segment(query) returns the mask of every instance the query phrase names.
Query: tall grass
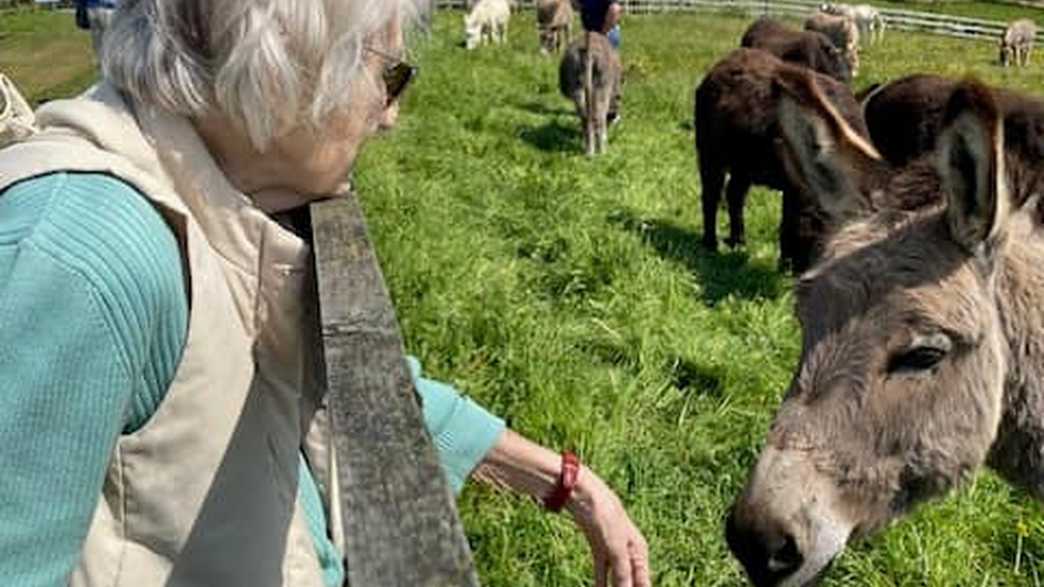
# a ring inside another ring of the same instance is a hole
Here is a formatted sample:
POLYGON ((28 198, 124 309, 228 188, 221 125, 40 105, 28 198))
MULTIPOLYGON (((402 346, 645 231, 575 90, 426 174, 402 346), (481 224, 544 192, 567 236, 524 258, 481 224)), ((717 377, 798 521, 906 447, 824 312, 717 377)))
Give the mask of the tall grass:
MULTIPOLYGON (((537 55, 535 27, 529 14, 515 15, 508 45, 467 52, 460 47, 460 14, 440 14, 431 38, 416 49, 423 71, 405 104, 400 129, 371 145, 358 165, 357 179, 410 348, 435 376, 452 382, 510 421, 513 427, 551 446, 574 448, 617 489, 649 539, 658 585, 739 585, 744 582, 722 539, 722 517, 744 480, 798 357, 800 332, 791 316, 791 279, 776 272, 779 195, 755 188, 748 209, 749 246, 713 256, 700 250, 699 190, 692 143, 692 92, 703 71, 736 44, 746 20, 710 15, 651 15, 626 19, 622 52, 626 69, 622 123, 612 131, 608 155, 594 159, 583 158, 578 122, 557 89, 557 60, 537 55)), ((884 535, 850 549, 832 569, 826 585, 1031 585, 1044 571, 1044 527, 1039 506, 987 473, 949 500, 925 508, 884 535)), ((518 586, 583 585, 591 578, 585 543, 565 518, 548 515, 532 504, 474 486, 463 495, 462 512, 485 584, 518 586)), ((993 65, 993 44, 897 33, 865 51, 860 86, 918 70, 977 77, 1030 90, 1044 82, 1039 68, 1005 72, 993 65)))

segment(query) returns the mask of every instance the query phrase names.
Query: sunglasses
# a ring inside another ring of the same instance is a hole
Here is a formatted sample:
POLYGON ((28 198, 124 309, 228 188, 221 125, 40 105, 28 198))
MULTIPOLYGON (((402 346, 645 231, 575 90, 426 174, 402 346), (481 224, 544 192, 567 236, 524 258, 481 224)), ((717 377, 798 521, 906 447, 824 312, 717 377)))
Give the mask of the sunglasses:
POLYGON ((418 67, 403 60, 370 47, 365 47, 365 50, 385 59, 389 64, 383 69, 382 80, 385 86, 388 105, 399 98, 419 72, 418 67))

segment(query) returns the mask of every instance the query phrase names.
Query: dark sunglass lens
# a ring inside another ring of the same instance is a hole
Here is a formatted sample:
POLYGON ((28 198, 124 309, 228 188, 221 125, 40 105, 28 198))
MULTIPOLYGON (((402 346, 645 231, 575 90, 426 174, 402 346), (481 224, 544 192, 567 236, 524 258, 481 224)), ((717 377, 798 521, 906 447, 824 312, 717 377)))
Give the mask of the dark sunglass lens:
POLYGON ((400 62, 386 70, 383 77, 389 99, 394 99, 399 97, 409 84, 416 72, 416 68, 404 62, 400 62))

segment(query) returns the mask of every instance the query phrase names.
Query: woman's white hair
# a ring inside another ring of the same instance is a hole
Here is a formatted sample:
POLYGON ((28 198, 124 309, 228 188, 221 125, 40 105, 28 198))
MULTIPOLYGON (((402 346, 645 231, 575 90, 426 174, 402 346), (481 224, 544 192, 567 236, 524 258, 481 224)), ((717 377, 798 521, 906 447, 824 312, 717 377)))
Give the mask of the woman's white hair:
POLYGON ((257 149, 264 150, 271 140, 304 118, 320 129, 325 115, 348 104, 351 84, 359 74, 364 39, 392 23, 392 19, 409 20, 428 0, 123 0, 105 37, 100 61, 104 76, 136 100, 195 118, 215 109, 239 123, 257 149))

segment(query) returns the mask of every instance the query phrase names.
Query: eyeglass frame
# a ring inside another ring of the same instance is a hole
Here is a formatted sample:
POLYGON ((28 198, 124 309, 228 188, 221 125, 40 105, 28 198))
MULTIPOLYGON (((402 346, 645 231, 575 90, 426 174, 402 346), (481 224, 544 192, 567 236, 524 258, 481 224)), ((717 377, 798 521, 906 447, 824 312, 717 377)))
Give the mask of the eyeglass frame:
POLYGON ((389 105, 401 96, 419 72, 419 67, 403 59, 369 46, 364 46, 363 49, 386 60, 389 64, 384 67, 382 74, 382 81, 385 87, 387 104, 389 105))

